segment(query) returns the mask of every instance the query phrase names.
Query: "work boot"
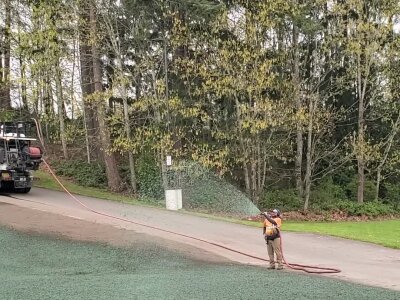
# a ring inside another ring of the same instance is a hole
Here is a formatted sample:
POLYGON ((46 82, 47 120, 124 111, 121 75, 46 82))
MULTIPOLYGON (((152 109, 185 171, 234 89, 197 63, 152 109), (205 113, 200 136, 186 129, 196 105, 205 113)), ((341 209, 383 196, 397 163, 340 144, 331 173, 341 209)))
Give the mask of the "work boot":
POLYGON ((269 270, 275 269, 275 265, 272 265, 272 264, 268 266, 267 269, 271 269, 269 270))
POLYGON ((275 269, 279 270, 282 270, 283 269, 283 265, 277 265, 279 266, 275 269))

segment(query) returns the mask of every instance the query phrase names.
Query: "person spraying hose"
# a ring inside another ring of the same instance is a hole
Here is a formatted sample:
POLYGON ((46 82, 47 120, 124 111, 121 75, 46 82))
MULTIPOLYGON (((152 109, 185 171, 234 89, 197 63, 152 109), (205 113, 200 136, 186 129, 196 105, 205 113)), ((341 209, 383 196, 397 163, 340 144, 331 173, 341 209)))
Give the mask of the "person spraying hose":
POLYGON ((270 214, 264 211, 261 215, 265 217, 263 224, 263 232, 265 240, 266 241, 270 264, 269 269, 275 269, 275 256, 276 254, 277 270, 283 270, 283 259, 281 246, 280 233, 280 229, 282 222, 280 215, 280 211, 277 209, 273 209, 270 214))

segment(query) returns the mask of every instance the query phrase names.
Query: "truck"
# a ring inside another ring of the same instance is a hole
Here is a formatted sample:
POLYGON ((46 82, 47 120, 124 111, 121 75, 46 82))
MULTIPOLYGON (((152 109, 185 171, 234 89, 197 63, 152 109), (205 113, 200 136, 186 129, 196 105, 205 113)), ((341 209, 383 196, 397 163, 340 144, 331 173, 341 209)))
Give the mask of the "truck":
POLYGON ((43 152, 41 148, 35 145, 37 140, 31 136, 33 125, 28 122, 0 122, 0 191, 6 192, 29 193, 31 189, 33 181, 33 172, 39 169, 40 164, 42 161, 43 152))

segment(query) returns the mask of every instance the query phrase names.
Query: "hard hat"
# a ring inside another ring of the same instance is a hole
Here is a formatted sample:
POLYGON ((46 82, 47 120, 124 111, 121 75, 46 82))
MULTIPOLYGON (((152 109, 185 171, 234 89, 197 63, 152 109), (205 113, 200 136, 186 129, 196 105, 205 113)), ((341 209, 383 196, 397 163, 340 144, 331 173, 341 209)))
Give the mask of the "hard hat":
POLYGON ((274 213, 278 216, 280 216, 280 211, 277 209, 273 209, 272 212, 274 213))

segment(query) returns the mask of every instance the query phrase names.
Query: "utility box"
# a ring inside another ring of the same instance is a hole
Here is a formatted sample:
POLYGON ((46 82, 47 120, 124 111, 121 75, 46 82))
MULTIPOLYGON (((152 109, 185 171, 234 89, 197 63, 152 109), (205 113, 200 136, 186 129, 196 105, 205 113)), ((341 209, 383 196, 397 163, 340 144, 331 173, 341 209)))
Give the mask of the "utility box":
POLYGON ((182 209, 182 189, 167 189, 166 191, 165 189, 166 208, 166 209, 171 210, 177 210, 182 209))

